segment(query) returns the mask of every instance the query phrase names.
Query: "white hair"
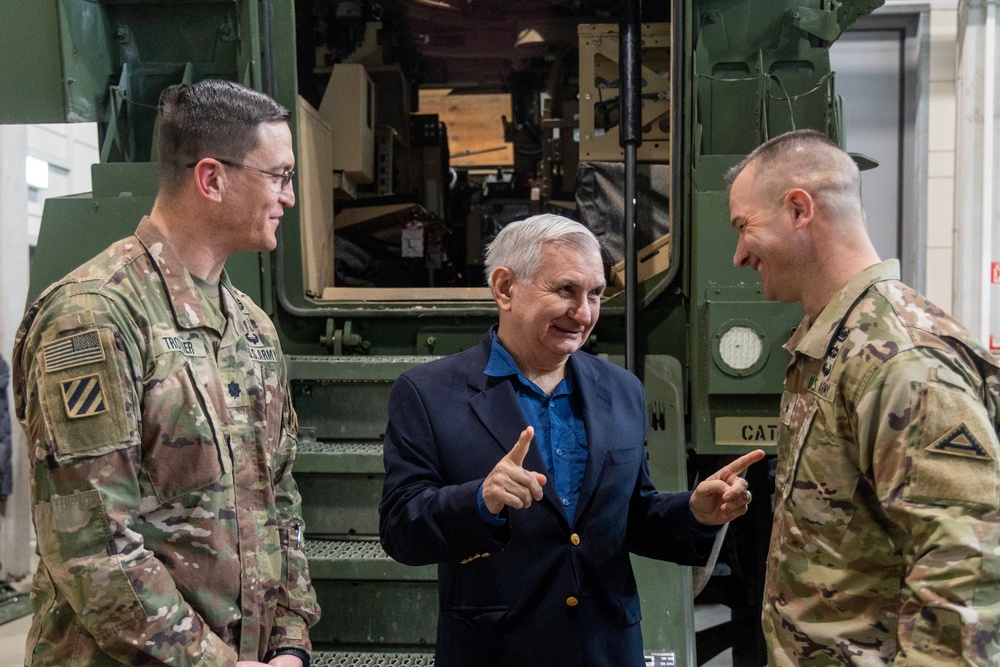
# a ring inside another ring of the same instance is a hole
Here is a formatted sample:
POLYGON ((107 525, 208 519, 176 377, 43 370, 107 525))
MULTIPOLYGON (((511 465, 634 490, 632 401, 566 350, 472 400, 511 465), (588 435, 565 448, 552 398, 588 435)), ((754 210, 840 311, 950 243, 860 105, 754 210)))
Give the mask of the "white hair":
POLYGON ((485 270, 488 283, 492 288, 494 271, 501 266, 508 268, 512 273, 515 282, 529 282, 534 279, 541 265, 542 250, 545 243, 553 243, 569 245, 580 249, 600 252, 600 242, 588 228, 578 222, 553 214, 540 214, 505 226, 488 246, 485 255, 485 270))

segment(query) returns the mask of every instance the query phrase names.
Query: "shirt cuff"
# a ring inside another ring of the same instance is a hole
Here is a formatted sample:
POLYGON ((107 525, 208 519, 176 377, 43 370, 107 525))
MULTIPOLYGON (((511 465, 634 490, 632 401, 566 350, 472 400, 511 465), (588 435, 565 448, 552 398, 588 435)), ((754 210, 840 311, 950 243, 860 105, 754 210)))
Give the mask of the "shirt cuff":
POLYGON ((696 538, 705 539, 713 538, 718 534, 722 527, 721 525, 715 526, 706 526, 697 521, 697 520, 689 508, 689 523, 692 533, 696 538))
POLYGON ((491 513, 486 506, 483 496, 483 486, 481 483, 477 492, 477 504, 480 517, 492 528, 498 528, 502 526, 506 523, 506 519, 500 517, 491 513))

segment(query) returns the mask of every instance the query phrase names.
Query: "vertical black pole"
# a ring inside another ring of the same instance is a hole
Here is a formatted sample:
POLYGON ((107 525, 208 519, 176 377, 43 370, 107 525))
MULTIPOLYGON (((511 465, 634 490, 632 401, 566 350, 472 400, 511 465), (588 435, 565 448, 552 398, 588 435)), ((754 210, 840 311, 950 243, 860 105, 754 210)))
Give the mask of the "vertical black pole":
POLYGON ((625 346, 626 368, 633 373, 638 373, 637 349, 637 312, 638 308, 637 289, 636 206, 636 171, 637 149, 641 142, 642 109, 641 88, 641 0, 622 0, 622 16, 619 29, 619 77, 620 145, 624 148, 625 166, 624 200, 625 276, 626 305, 625 310, 625 346))
POLYGON ((272 0, 263 0, 261 6, 261 17, 262 39, 264 52, 262 77, 264 92, 273 98, 277 99, 277 86, 275 70, 275 50, 273 24, 273 11, 272 0))

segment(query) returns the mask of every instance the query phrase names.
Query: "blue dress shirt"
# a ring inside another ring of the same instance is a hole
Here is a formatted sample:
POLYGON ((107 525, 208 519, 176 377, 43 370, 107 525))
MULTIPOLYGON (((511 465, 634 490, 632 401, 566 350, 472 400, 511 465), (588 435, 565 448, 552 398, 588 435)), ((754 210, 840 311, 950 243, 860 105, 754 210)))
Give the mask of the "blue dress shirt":
MULTIPOLYGON (((546 468, 545 473, 550 483, 554 484, 568 521, 572 525, 587 461, 588 446, 582 406, 578 395, 574 393, 572 378, 566 375, 549 396, 522 373, 513 358, 494 333, 490 358, 485 371, 486 375, 494 377, 511 377, 519 404, 526 420, 534 429, 534 444, 538 449, 546 468)), ((503 524, 503 519, 490 513, 483 500, 481 486, 479 492, 479 512, 487 522, 498 526, 503 524)))

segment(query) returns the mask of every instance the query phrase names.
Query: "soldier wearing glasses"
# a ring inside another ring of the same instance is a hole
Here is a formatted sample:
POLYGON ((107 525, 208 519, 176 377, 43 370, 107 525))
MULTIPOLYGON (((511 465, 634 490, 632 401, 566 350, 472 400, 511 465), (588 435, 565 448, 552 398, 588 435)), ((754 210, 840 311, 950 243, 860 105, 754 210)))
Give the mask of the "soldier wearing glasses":
POLYGON ((28 435, 33 511, 41 558, 32 593, 35 616, 25 655, 31 665, 87 664, 272 665, 295 667, 309 662, 308 628, 319 618, 301 542, 300 497, 291 476, 297 424, 287 388, 286 371, 276 332, 264 312, 232 285, 223 268, 227 257, 238 251, 269 251, 276 246, 275 231, 286 207, 295 204, 291 181, 294 164, 288 111, 263 94, 224 81, 209 80, 170 91, 164 96, 159 139, 160 183, 153 209, 134 232, 45 291, 27 312, 17 338, 12 365, 17 415, 28 435))

